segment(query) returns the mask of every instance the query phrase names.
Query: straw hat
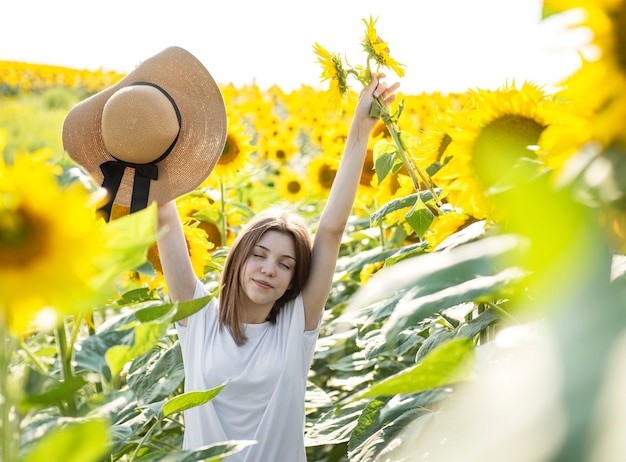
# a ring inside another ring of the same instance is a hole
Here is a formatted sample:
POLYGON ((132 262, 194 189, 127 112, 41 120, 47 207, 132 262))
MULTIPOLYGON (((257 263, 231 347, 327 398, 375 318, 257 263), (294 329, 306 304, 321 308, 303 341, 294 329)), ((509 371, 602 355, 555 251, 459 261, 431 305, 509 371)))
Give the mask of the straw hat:
POLYGON ((227 121, 224 101, 218 85, 199 60, 182 48, 170 47, 143 62, 116 84, 81 102, 68 113, 63 126, 63 144, 70 157, 108 191, 108 203, 101 209, 108 221, 113 202, 130 207, 131 213, 146 207, 151 202, 163 203, 196 189, 209 175, 222 153, 227 133, 227 121))

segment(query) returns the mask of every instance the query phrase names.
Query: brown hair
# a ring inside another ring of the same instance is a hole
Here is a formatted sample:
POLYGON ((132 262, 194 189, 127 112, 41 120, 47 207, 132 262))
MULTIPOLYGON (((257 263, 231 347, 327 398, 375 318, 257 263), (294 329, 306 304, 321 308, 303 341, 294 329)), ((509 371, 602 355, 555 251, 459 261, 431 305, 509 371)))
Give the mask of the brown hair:
POLYGON ((221 289, 219 299, 219 315, 220 327, 228 326, 237 344, 242 345, 247 339, 241 327, 241 315, 240 311, 242 295, 240 277, 241 272, 252 250, 266 232, 275 231, 291 236, 294 242, 296 262, 293 276, 290 287, 274 304, 268 316, 267 320, 274 324, 280 310, 285 303, 296 298, 301 291, 308 278, 310 270, 312 245, 310 235, 304 220, 299 216, 281 208, 273 207, 254 217, 245 227, 235 240, 230 250, 223 269, 221 281, 221 289))

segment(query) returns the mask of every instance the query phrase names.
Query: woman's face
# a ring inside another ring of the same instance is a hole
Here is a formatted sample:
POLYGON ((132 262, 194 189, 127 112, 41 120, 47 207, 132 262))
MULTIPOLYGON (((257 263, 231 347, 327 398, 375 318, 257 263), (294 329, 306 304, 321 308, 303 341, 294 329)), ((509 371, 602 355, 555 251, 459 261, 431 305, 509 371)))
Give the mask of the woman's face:
POLYGON ((277 231, 267 231, 253 248, 248 256, 241 273, 241 283, 245 298, 253 312, 245 309, 248 320, 243 322, 262 322, 274 303, 290 288, 296 265, 295 254, 295 246, 291 236, 277 231), (257 313, 261 316, 257 320, 253 313, 257 313))

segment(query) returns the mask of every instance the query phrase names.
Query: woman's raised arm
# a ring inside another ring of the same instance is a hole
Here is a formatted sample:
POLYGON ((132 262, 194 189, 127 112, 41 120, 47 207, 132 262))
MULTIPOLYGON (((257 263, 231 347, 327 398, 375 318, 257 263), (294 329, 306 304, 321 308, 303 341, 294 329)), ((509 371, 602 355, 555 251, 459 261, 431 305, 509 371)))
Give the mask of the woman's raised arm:
MULTIPOLYGON (((158 246, 160 259, 168 289, 172 302, 180 302, 192 299, 195 291, 197 278, 194 273, 188 251, 185 237, 175 201, 171 201, 158 206, 158 246)), ((186 326, 186 319, 180 322, 186 326)))
POLYGON ((379 119, 370 117, 370 111, 374 98, 380 96, 388 104, 395 99, 395 91, 399 86, 398 82, 389 87, 381 79, 386 76, 373 74, 370 84, 361 92, 348 133, 343 155, 329 195, 327 203, 321 215, 314 239, 311 272, 307 283, 303 291, 303 297, 305 309, 305 330, 313 330, 318 326, 331 286, 342 237, 355 200, 367 150, 369 136, 379 119))

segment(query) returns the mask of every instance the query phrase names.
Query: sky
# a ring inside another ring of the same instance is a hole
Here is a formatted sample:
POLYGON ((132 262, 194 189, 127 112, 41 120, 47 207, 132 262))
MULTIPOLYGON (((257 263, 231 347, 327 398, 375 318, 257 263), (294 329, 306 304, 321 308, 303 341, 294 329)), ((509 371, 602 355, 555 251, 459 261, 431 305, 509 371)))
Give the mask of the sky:
POLYGON ((97 2, 89 0, 13 0, 2 5, 3 22, 0 31, 0 60, 59 65, 82 69, 128 72, 143 60, 172 45, 182 46, 200 59, 219 83, 239 86, 253 83, 264 89, 276 84, 286 92, 307 85, 327 89, 327 83, 319 82, 321 69, 313 52, 313 45, 317 42, 329 51, 341 54, 353 65, 365 64, 361 44, 366 29, 362 19, 374 17, 379 36, 388 43, 391 57, 405 65, 405 77, 400 79, 388 72, 388 79, 401 81, 401 91, 415 94, 423 92, 462 92, 469 88, 495 88, 514 81, 531 80, 541 85, 550 85, 574 70, 580 64, 575 50, 585 38, 578 34, 563 32, 565 21, 541 21, 541 0, 320 0, 306 2, 295 0, 113 0, 97 2))

